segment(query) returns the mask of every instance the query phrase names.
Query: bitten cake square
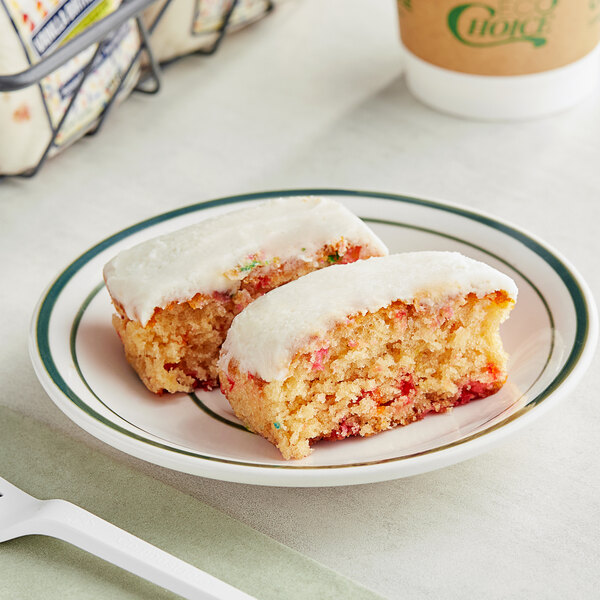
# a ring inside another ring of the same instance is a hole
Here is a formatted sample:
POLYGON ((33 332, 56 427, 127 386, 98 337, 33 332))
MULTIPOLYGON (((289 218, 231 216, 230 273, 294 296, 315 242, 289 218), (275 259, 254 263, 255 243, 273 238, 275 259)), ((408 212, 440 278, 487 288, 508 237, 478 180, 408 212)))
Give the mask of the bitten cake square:
POLYGON ((315 270, 388 254, 385 245, 361 220, 338 202, 326 198, 309 197, 273 199, 250 208, 233 211, 145 242, 118 254, 104 267, 104 279, 116 310, 113 324, 123 344, 126 358, 151 392, 189 392, 198 387, 210 389, 218 384, 217 363, 220 348, 233 318, 254 300, 269 291, 315 270))
POLYGON ((498 392, 507 378, 507 359, 498 330, 516 302, 517 288, 511 278, 485 264, 452 252, 416 252, 374 258, 313 273, 264 295, 233 320, 219 359, 221 388, 237 416, 249 428, 276 445, 285 459, 307 457, 313 443, 321 439, 338 440, 350 436, 368 436, 401 425, 407 425, 433 412, 437 413, 498 392))

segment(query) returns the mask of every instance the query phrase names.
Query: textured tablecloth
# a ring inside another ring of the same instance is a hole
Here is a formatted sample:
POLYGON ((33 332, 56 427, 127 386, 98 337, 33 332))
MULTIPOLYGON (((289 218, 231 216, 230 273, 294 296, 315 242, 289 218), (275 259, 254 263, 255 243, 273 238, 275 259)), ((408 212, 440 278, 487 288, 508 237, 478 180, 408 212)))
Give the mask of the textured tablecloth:
MULTIPOLYGON (((198 500, 125 466, 35 421, 0 407, 0 475, 35 497, 67 499, 143 539, 260 599, 346 598, 360 600, 377 599, 375 594, 198 500)), ((18 600, 156 598, 173 598, 177 596, 64 542, 44 536, 27 536, 0 545, 0 598, 18 600)))

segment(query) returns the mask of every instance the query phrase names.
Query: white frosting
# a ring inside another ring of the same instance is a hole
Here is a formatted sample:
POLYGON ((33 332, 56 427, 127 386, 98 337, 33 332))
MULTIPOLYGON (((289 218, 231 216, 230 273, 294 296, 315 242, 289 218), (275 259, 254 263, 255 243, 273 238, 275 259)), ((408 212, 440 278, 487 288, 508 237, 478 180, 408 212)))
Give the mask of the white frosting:
POLYGON ((312 336, 325 335, 328 329, 352 315, 376 311, 397 300, 409 303, 418 298, 420 303, 434 305, 456 296, 474 293, 479 297, 502 289, 516 301, 517 287, 511 278, 488 265, 454 252, 432 252, 406 253, 374 258, 345 265, 338 265, 312 273, 272 291, 255 301, 234 319, 223 346, 219 363, 220 368, 226 370, 231 358, 235 358, 241 370, 257 375, 266 381, 283 380, 287 376, 289 364, 298 348, 312 336))
POLYGON ((128 317, 146 325, 157 307, 165 307, 171 302, 179 302, 192 298, 196 293, 229 292, 236 289, 245 272, 231 272, 241 265, 252 262, 251 256, 260 253, 260 261, 266 261, 278 256, 282 261, 289 257, 309 256, 327 243, 336 243, 342 237, 352 245, 361 245, 376 254, 387 255, 386 246, 360 219, 339 203, 333 200, 313 197, 301 198, 297 197, 270 200, 253 207, 228 213, 153 239, 121 252, 104 267, 104 277, 111 296, 122 305, 128 317))

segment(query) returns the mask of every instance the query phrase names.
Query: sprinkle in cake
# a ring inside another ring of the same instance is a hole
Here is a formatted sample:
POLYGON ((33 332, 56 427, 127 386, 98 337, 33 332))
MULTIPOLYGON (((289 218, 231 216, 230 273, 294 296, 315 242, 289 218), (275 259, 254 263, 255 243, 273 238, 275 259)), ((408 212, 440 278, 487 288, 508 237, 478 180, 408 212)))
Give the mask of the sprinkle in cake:
POLYGON ((386 247, 361 220, 338 202, 328 199, 309 197, 271 200, 246 209, 236 210, 145 242, 118 254, 104 267, 104 278, 117 313, 113 317, 113 324, 123 344, 127 359, 151 392, 189 392, 198 387, 209 389, 217 385, 217 361, 220 348, 233 318, 254 300, 269 291, 317 269, 387 254, 386 247))
POLYGON ((507 317, 517 298, 517 286, 509 277, 483 263, 453 252, 412 252, 371 259, 312 273, 261 297, 233 320, 219 359, 221 388, 236 414, 246 426, 274 444, 286 460, 309 456, 313 442, 323 439, 337 440, 352 436, 367 436, 420 419, 429 413, 442 411, 496 393, 506 380, 507 357, 499 335, 499 326, 507 317))

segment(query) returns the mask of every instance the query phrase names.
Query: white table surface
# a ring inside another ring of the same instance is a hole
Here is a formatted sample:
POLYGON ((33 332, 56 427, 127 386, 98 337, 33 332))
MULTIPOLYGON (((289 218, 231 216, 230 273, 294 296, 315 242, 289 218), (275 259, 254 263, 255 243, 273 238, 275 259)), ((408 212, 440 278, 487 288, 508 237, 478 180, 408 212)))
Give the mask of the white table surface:
POLYGON ((29 322, 36 300, 54 275, 67 263, 101 239, 130 224, 183 205, 235 193, 304 187, 335 187, 389 192, 456 202, 497 215, 542 237, 575 264, 597 297, 599 288, 600 218, 600 94, 564 114, 536 121, 506 124, 464 121, 431 111, 412 98, 403 79, 393 0, 288 0, 257 26, 228 38, 214 58, 189 57, 165 71, 162 92, 156 97, 135 95, 111 115, 99 137, 82 140, 64 154, 51 160, 34 180, 9 179, 0 183, 1 310, 0 401, 206 502, 390 598, 598 598, 600 577, 597 559, 600 546, 600 410, 596 402, 600 381, 597 357, 572 396, 531 427, 491 452, 449 468, 401 480, 345 488, 291 489, 244 486, 185 475, 148 464, 113 450, 76 427, 53 405, 35 378, 27 353, 29 322))

